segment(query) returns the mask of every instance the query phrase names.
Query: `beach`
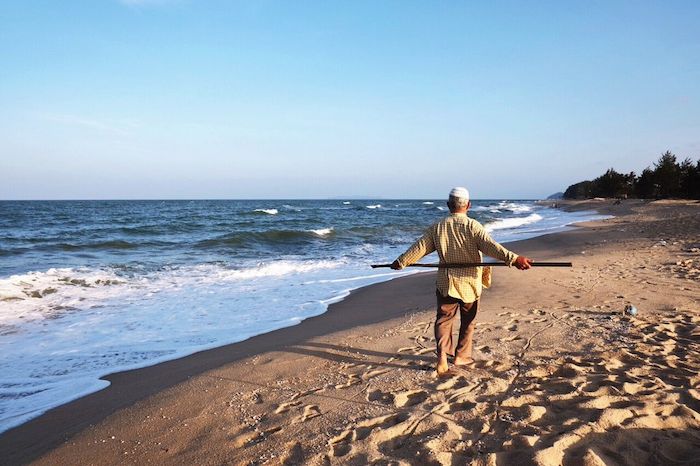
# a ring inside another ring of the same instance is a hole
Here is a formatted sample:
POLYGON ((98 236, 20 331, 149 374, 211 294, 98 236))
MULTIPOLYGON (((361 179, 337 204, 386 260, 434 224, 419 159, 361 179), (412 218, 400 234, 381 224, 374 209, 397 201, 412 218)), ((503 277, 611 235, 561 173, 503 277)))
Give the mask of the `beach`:
POLYGON ((497 267, 493 286, 482 296, 475 337, 475 363, 446 378, 436 378, 433 332, 434 273, 422 273, 360 288, 321 314, 295 325, 157 365, 109 375, 109 387, 61 406, 0 435, 0 463, 5 464, 411 464, 529 464, 552 465, 653 464, 696 464, 700 449, 700 204, 693 201, 629 201, 564 202, 566 209, 595 209, 614 218, 582 224, 576 229, 509 243, 508 248, 534 259, 573 261, 573 269, 536 268, 526 272, 497 267), (623 308, 631 303, 639 310, 636 316, 624 315, 623 308))

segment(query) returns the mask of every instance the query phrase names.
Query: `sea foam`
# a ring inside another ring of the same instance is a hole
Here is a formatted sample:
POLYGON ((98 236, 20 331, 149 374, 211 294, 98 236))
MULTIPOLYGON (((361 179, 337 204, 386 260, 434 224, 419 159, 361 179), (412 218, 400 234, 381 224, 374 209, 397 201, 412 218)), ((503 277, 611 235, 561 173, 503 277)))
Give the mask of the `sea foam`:
POLYGON ((325 237, 333 233, 334 229, 332 227, 330 228, 317 229, 307 230, 321 237, 325 237))
POLYGON ((492 231, 496 230, 517 228, 518 227, 541 221, 543 217, 536 213, 534 213, 526 217, 514 217, 502 219, 494 222, 488 223, 484 225, 487 231, 492 231))
POLYGON ((279 213, 278 209, 272 208, 270 209, 255 209, 254 212, 264 213, 267 214, 271 215, 275 215, 279 213))
POLYGON ((161 270, 131 277, 118 275, 114 270, 82 268, 56 268, 41 272, 31 272, 0 279, 0 300, 4 309, 0 316, 0 325, 15 325, 35 320, 52 319, 65 315, 99 307, 109 302, 134 300, 140 297, 162 295, 166 299, 169 292, 185 289, 219 285, 227 282, 251 280, 269 277, 277 278, 295 274, 304 274, 319 270, 337 268, 346 263, 342 260, 319 260, 301 261, 279 260, 237 268, 231 268, 216 264, 203 264, 174 267, 166 267, 161 270))

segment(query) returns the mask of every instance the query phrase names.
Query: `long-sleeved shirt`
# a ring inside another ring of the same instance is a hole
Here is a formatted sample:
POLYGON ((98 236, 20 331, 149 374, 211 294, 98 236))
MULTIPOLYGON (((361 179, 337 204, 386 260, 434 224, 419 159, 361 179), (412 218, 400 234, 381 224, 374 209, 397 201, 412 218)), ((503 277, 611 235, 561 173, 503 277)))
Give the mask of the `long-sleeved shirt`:
MULTIPOLYGON (((428 228, 424 235, 419 239, 404 253, 397 260, 402 268, 416 262, 425 255, 437 251, 441 263, 470 263, 482 261, 482 253, 505 262, 511 266, 518 256, 493 240, 483 226, 477 221, 468 217, 463 213, 452 213, 447 217, 428 228)), ((460 299, 466 303, 474 302, 480 297, 482 289, 482 267, 472 267, 468 268, 439 268, 437 275, 437 289, 444 296, 449 296, 460 299)))

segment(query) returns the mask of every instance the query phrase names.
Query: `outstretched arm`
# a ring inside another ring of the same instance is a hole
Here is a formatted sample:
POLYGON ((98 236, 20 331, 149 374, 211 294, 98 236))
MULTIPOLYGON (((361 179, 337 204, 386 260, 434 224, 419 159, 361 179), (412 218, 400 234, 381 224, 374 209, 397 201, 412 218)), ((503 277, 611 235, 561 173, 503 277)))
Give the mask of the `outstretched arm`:
POLYGON ((426 255, 432 253, 435 249, 432 232, 429 230, 419 239, 404 253, 397 258, 392 264, 391 268, 395 270, 400 270, 407 266, 416 262, 426 255))
POLYGON ((506 263, 510 266, 514 266, 521 270, 528 270, 531 266, 532 260, 524 256, 519 256, 507 249, 491 238, 487 231, 483 227, 479 225, 476 232, 475 237, 477 241, 479 250, 489 256, 500 260, 506 263))

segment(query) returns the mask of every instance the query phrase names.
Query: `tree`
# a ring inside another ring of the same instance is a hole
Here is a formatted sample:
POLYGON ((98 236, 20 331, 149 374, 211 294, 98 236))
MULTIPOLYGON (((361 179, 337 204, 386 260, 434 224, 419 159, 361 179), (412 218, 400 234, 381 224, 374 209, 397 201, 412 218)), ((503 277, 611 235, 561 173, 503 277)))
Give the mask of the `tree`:
POLYGON ((597 197, 621 197, 628 194, 627 187, 627 180, 626 176, 617 172, 613 168, 609 168, 605 174, 593 180, 593 195, 597 197))
POLYGON ((593 197, 593 182, 587 180, 582 182, 577 183, 568 187, 564 194, 564 199, 584 199, 588 198, 593 197))
POLYGON ((696 199, 700 198, 700 171, 697 169, 700 168, 700 159, 697 166, 694 164, 690 158, 686 158, 680 165, 679 169, 680 175, 680 196, 689 199, 696 199))
POLYGON ((658 185, 658 196, 662 198, 678 197, 681 191, 680 182, 680 167, 676 160, 676 156, 667 150, 659 159, 655 165, 654 175, 656 184, 658 185))
POLYGON ((635 193, 638 198, 653 198, 657 197, 655 178, 654 170, 653 172, 648 166, 642 172, 635 184, 635 193))
POLYGON ((635 196, 639 198, 662 198, 677 197, 691 199, 700 199, 700 159, 694 165, 690 158, 686 158, 679 164, 674 154, 668 150, 660 156, 653 169, 648 167, 643 170, 638 178, 633 171, 626 175, 617 172, 612 168, 608 169, 604 174, 591 181, 583 181, 569 186, 564 194, 564 199, 580 199, 596 197, 622 197, 635 196))

